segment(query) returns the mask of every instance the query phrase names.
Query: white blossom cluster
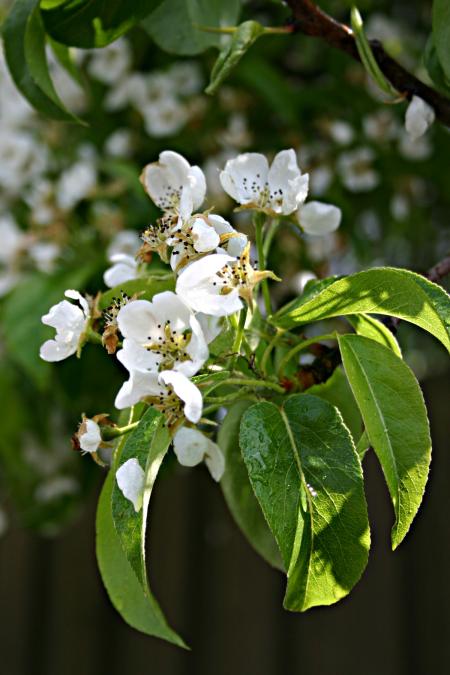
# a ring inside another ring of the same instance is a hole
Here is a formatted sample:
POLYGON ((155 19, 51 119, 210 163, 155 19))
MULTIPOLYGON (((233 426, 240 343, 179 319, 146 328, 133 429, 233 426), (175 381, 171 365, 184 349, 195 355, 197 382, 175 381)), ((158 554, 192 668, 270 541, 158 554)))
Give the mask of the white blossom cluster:
MULTIPOLYGON (((194 380, 209 359, 209 343, 221 332, 223 319, 240 311, 244 305, 253 306, 253 287, 265 278, 276 278, 272 272, 255 269, 250 260, 250 243, 246 235, 235 230, 230 223, 210 210, 200 211, 206 196, 206 181, 203 172, 176 152, 163 151, 158 161, 145 166, 141 178, 145 190, 162 212, 162 216, 142 233, 142 247, 136 256, 137 241, 133 233, 125 232, 109 247, 108 256, 112 265, 104 274, 105 283, 111 287, 146 274, 146 264, 135 261, 156 253, 170 265, 175 277, 175 290, 155 294, 151 300, 124 297, 108 310, 108 326, 103 336, 113 337, 117 358, 129 375, 116 396, 115 407, 122 411, 144 401, 164 414, 166 424, 172 433, 174 450, 180 464, 193 466, 204 460, 215 480, 220 480, 224 470, 224 458, 217 444, 195 426, 202 422, 203 403, 202 395, 194 380)), ((219 176, 223 188, 241 209, 253 209, 272 217, 293 218, 307 233, 320 234, 333 231, 339 226, 341 214, 337 207, 313 201, 306 202, 309 176, 301 172, 293 149, 279 152, 270 166, 263 154, 247 153, 228 160, 219 176)), ((56 329, 55 337, 42 345, 40 355, 46 361, 59 361, 78 352, 89 337, 95 315, 95 305, 75 291, 68 290, 65 299, 50 309, 41 321, 56 329)), ((118 485, 138 510, 141 505, 145 473, 136 458, 131 458, 117 472, 118 485)), ((80 449, 85 452, 95 453, 102 444, 101 429, 95 420, 84 419, 78 434, 80 449)))
MULTIPOLYGON (((133 69, 133 57, 129 42, 125 38, 121 38, 101 50, 93 50, 90 54, 87 70, 90 76, 108 86, 108 91, 105 98, 105 107, 111 113, 130 106, 139 112, 142 117, 146 132, 153 137, 167 137, 179 131, 197 112, 202 100, 198 95, 202 89, 203 79, 198 65, 194 62, 176 62, 165 70, 154 70, 150 73, 141 72, 133 69)), ((114 154, 123 155, 127 137, 126 130, 121 130, 109 139, 109 150, 114 154)))

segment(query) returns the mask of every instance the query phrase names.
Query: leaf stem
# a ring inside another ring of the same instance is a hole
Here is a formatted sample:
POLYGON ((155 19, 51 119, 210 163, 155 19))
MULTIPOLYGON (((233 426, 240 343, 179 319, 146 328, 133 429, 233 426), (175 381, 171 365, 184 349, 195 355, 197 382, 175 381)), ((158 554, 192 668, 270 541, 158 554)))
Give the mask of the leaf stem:
MULTIPOLYGON (((264 271, 265 267, 265 259, 264 244, 263 231, 265 218, 263 214, 257 212, 254 217, 255 235, 259 269, 264 271)), ((267 279, 263 279, 261 282, 261 286, 264 303, 267 316, 270 316, 272 312, 271 299, 267 279)))

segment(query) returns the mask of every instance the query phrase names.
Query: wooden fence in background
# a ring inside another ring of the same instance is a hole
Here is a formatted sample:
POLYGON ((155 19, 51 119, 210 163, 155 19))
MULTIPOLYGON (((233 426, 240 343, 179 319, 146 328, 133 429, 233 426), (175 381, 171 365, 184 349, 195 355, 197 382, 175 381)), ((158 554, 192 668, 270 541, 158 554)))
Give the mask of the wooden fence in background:
POLYGON ((373 541, 369 565, 362 580, 347 599, 332 607, 295 615, 281 609, 284 579, 255 555, 230 518, 220 493, 204 469, 178 470, 169 480, 161 480, 153 497, 149 549, 151 583, 170 621, 192 647, 186 652, 128 629, 111 607, 97 575, 94 547, 95 500, 65 534, 56 540, 41 539, 23 531, 10 532, 0 543, 0 675, 239 675, 441 675, 450 671, 450 441, 449 437, 450 393, 448 375, 426 382, 425 393, 429 404, 434 440, 434 454, 430 481, 422 510, 405 543, 393 554, 388 547, 392 515, 382 475, 373 456, 366 457, 367 495, 373 530, 373 541))

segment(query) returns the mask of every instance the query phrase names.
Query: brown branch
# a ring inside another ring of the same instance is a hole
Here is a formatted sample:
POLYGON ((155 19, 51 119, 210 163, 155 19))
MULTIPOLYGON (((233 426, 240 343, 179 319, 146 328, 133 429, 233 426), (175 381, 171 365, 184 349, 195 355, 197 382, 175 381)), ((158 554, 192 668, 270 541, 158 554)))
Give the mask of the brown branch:
MULTIPOLYGON (((348 54, 355 60, 360 61, 355 39, 352 30, 346 25, 336 21, 318 7, 310 0, 285 0, 293 14, 293 26, 294 32, 300 32, 306 35, 320 38, 333 47, 348 54)), ((399 93, 410 99, 416 94, 434 108, 436 118, 446 125, 450 127, 450 100, 424 83, 406 70, 394 59, 388 55, 379 41, 371 39, 370 44, 378 64, 385 76, 399 93)))

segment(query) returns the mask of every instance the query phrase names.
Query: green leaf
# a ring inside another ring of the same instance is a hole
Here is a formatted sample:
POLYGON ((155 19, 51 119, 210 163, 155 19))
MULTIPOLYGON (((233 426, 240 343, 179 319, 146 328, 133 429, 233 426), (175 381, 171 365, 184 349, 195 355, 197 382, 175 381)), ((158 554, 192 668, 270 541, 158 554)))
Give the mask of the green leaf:
POLYGON ((127 623, 134 628, 148 635, 159 637, 181 647, 185 647, 184 642, 168 625, 157 602, 149 590, 144 592, 123 551, 119 537, 115 529, 111 509, 111 498, 114 485, 114 472, 110 471, 105 481, 97 508, 96 529, 96 549, 97 559, 103 582, 113 605, 127 623))
POLYGON ((59 120, 77 120, 64 107, 53 86, 48 70, 45 52, 45 43, 38 10, 39 0, 16 0, 9 13, 3 26, 3 38, 6 63, 13 79, 17 87, 22 94, 36 110, 51 118, 59 120))
POLYGON ((25 58, 31 74, 35 82, 46 95, 63 111, 67 113, 67 120, 82 122, 78 118, 70 113, 66 108, 55 89, 49 73, 46 52, 46 38, 39 7, 37 6, 31 14, 27 23, 25 35, 25 58))
POLYGON ((10 357, 30 376, 39 387, 44 387, 48 382, 51 372, 51 365, 39 358, 40 345, 47 339, 54 336, 55 330, 42 324, 41 317, 46 314, 51 306, 64 299, 64 290, 73 288, 78 289, 83 287, 92 274, 92 267, 87 265, 51 276, 40 273, 34 273, 20 283, 8 296, 4 301, 1 322, 3 333, 10 357))
POLYGON ((433 40, 441 66, 447 79, 450 79, 450 3, 446 0, 434 0, 433 5, 432 18, 433 40))
POLYGON ((362 63, 366 71, 382 91, 389 95, 397 95, 397 92, 387 79, 378 64, 372 51, 372 49, 366 36, 364 30, 362 18, 357 8, 354 5, 351 10, 351 24, 358 52, 362 63))
POLYGON ((429 75, 438 89, 439 89, 446 95, 450 94, 450 78, 447 78, 438 57, 432 34, 431 34, 428 39, 423 57, 424 64, 427 70, 429 75))
POLYGON ((279 569, 284 569, 277 545, 266 521, 253 491, 239 446, 239 428, 242 416, 251 404, 251 401, 241 401, 234 404, 230 409, 221 424, 217 439, 225 457, 225 472, 221 481, 222 490, 229 509, 236 522, 254 549, 270 564, 279 569))
POLYGON ((153 408, 149 408, 144 414, 137 427, 128 437, 123 447, 116 469, 132 458, 136 458, 145 472, 145 488, 142 507, 137 513, 132 502, 125 497, 116 482, 113 489, 112 498, 112 510, 114 523, 125 553, 144 591, 148 586, 145 556, 145 542, 147 514, 151 493, 160 467, 170 443, 170 435, 164 423, 164 417, 153 408))
POLYGON ((288 328, 341 315, 360 314, 384 314, 398 317, 419 326, 433 335, 450 351, 450 297, 441 287, 410 271, 392 268, 376 268, 355 274, 334 281, 328 280, 324 287, 313 287, 311 293, 302 296, 287 305, 272 317, 273 323, 279 327, 288 328))
POLYGON ((193 55, 198 54, 211 47, 221 47, 224 42, 224 36, 218 33, 204 31, 199 27, 208 27, 217 28, 235 26, 237 22, 240 10, 240 0, 179 0, 163 0, 162 4, 143 21, 142 25, 161 49, 170 53, 182 55, 193 55))
POLYGON ((114 299, 121 297, 122 292, 131 297, 135 294, 139 294, 139 299, 144 299, 151 300, 155 294, 169 290, 174 290, 175 283, 173 278, 170 274, 170 278, 164 278, 150 277, 139 279, 134 279, 123 283, 118 286, 111 289, 102 294, 99 304, 99 309, 103 310, 108 308, 114 299))
POLYGON ((83 79, 74 59, 72 49, 49 38, 48 37, 48 42, 51 46, 53 52, 58 62, 64 69, 82 89, 84 85, 83 79))
POLYGON ((46 31, 55 40, 63 44, 84 48, 103 47, 114 41, 157 8, 162 0, 110 0, 106 2, 102 0, 41 0, 41 11, 46 31))
POLYGON ((379 320, 369 315, 362 314, 348 315, 347 320, 352 326, 357 334, 367 337, 391 349, 397 356, 402 357, 401 349, 393 333, 379 320))
POLYGON ((246 21, 239 25, 233 34, 230 43, 223 48, 218 57, 212 69, 209 84, 205 91, 209 94, 214 94, 222 83, 241 59, 247 51, 264 32, 264 27, 256 21, 246 21))
POLYGON ((317 396, 337 407, 343 418, 345 424, 351 433, 353 439, 359 439, 363 428, 362 419, 351 389, 342 368, 338 367, 329 378, 326 382, 314 385, 308 389, 308 394, 317 396))
POLYGON ((366 431, 364 431, 361 436, 356 446, 356 450, 359 456, 361 461, 362 461, 366 453, 370 446, 370 442, 366 431))
POLYGON ((407 533, 421 503, 427 479, 431 457, 431 442, 426 410, 420 388, 410 368, 388 348, 372 340, 361 336, 348 334, 338 338, 345 370, 363 418, 368 438, 380 461, 393 503, 396 519, 392 532, 392 545, 395 550, 407 533))
POLYGON ((288 575, 288 581, 284 604, 287 609, 302 611, 314 606, 332 604, 345 596, 359 579, 367 563, 370 537, 361 466, 350 435, 337 409, 327 402, 315 396, 300 394, 288 398, 281 409, 269 402, 258 403, 247 410, 241 422, 240 444, 253 488, 279 547, 288 575))

